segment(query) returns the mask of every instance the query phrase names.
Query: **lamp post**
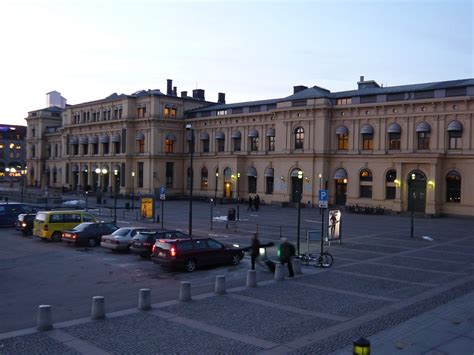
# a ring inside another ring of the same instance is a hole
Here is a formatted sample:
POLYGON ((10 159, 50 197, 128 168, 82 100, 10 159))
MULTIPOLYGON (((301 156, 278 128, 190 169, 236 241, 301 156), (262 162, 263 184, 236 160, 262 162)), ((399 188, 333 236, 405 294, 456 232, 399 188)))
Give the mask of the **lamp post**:
POLYGON ((20 191, 21 199, 21 203, 25 202, 24 201, 24 195, 25 179, 27 175, 27 167, 25 167, 25 168, 21 170, 20 191))
POLYGON ((238 171, 237 176, 237 221, 240 221, 240 174, 238 171))
POLYGON ((103 184, 101 184, 101 175, 105 175, 108 172, 106 168, 101 169, 96 167, 95 172, 98 176, 98 181, 97 198, 97 202, 98 204, 102 203, 102 198, 101 200, 102 194, 101 188, 103 184))
POLYGON ((85 192, 85 209, 87 213, 88 210, 88 195, 89 191, 87 189, 85 192))
POLYGON ((191 238, 192 236, 192 203, 193 181, 193 163, 194 141, 194 134, 191 123, 186 125, 186 130, 190 132, 189 148, 190 152, 190 167, 189 198, 189 224, 188 233, 191 238))
POLYGON ((300 255, 300 227, 301 211, 302 187, 303 171, 299 170, 297 173, 297 177, 299 182, 298 185, 299 189, 297 192, 297 201, 298 205, 297 208, 298 212, 297 227, 297 255, 300 255))
POLYGON ((413 173, 411 175, 411 183, 409 189, 411 205, 411 238, 414 238, 414 194, 415 194, 414 190, 414 186, 416 175, 417 174, 413 173))
POLYGON ((135 173, 133 170, 131 173, 132 179, 131 196, 131 208, 133 212, 134 209, 134 183, 135 173))
POLYGON ((117 221, 117 204, 118 186, 118 182, 117 180, 119 171, 116 169, 114 169, 114 218, 113 222, 116 223, 117 221))
POLYGON ((215 176, 215 189, 214 204, 218 203, 217 202, 217 197, 218 181, 219 173, 220 172, 216 171, 215 176))

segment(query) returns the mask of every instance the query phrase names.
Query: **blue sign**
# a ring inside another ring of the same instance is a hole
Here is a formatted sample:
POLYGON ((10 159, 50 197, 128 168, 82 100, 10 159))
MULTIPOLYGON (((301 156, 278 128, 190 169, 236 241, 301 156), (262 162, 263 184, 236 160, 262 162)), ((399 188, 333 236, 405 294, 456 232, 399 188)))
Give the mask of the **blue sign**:
POLYGON ((167 194, 166 193, 166 188, 165 186, 161 186, 159 189, 160 196, 161 195, 167 194))
POLYGON ((328 190, 324 189, 320 189, 319 192, 319 201, 328 201, 328 190))

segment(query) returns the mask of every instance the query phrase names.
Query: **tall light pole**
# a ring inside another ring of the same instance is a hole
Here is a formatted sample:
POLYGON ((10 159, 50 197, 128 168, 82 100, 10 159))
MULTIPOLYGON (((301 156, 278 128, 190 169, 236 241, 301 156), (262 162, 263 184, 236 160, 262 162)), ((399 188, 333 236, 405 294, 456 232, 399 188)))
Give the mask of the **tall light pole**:
POLYGON ((25 168, 21 170, 20 190, 21 199, 21 203, 25 202, 24 201, 24 195, 25 179, 27 175, 27 168, 25 165, 25 168))
POLYGON ((133 171, 131 172, 132 180, 131 197, 131 208, 133 212, 134 209, 134 188, 135 182, 134 184, 135 172, 133 171))
POLYGON ((237 221, 240 221, 240 174, 238 171, 237 176, 237 221))
POLYGON ((188 233, 191 238, 192 236, 192 203, 193 181, 193 163, 194 141, 194 134, 191 123, 186 125, 186 130, 189 131, 190 135, 189 145, 190 155, 190 174, 189 179, 190 177, 189 188, 189 224, 188 233))
POLYGON ((414 238, 414 192, 414 186, 416 175, 417 174, 413 173, 411 175, 411 183, 409 189, 410 198, 411 204, 411 238, 414 238))
POLYGON ((217 202, 217 197, 218 181, 219 173, 220 172, 216 171, 215 176, 215 189, 214 204, 218 203, 217 202))
POLYGON ((101 174, 102 176, 108 173, 107 169, 105 168, 101 169, 96 167, 95 172, 98 176, 98 180, 97 199, 97 203, 102 203, 102 193, 101 188, 103 184, 101 184, 101 174))
POLYGON ((113 222, 116 223, 117 219, 117 208, 118 182, 117 180, 119 171, 116 169, 114 169, 114 218, 113 222))
POLYGON ((301 210, 302 188, 303 180, 302 182, 303 176, 303 171, 299 170, 297 173, 297 177, 299 182, 298 184, 297 199, 298 206, 297 207, 298 212, 297 227, 297 255, 300 255, 300 228, 301 210))

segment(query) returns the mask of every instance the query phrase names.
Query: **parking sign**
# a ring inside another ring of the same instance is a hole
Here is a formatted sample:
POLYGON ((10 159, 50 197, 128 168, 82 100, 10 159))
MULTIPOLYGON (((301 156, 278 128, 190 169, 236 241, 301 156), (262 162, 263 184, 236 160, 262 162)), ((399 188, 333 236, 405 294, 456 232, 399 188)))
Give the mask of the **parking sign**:
POLYGON ((327 208, 328 206, 328 190, 326 189, 320 189, 319 192, 319 207, 322 208, 327 208))

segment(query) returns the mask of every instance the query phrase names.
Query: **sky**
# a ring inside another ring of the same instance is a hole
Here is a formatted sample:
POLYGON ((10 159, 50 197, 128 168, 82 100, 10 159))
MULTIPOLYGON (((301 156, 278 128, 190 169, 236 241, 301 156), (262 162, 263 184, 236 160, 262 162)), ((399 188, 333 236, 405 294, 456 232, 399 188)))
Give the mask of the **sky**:
POLYGON ((28 112, 46 107, 46 93, 57 89, 72 104, 101 99, 115 92, 129 94, 144 89, 159 89, 166 93, 166 79, 171 79, 179 92, 198 88, 205 89, 207 101, 217 101, 217 92, 224 92, 228 103, 284 97, 291 95, 294 85, 319 86, 334 92, 355 89, 360 76, 391 86, 474 77, 474 0, 416 1, 338 1, 262 1, 56 0, 0 0, 0 124, 24 124, 28 112))

